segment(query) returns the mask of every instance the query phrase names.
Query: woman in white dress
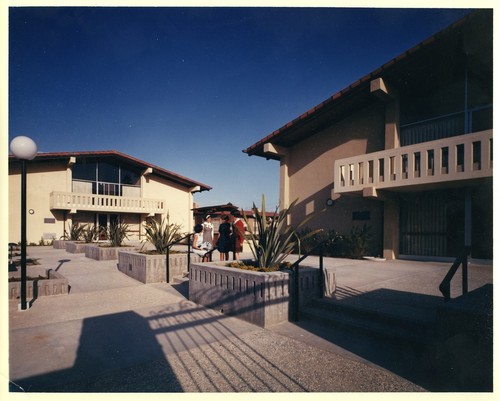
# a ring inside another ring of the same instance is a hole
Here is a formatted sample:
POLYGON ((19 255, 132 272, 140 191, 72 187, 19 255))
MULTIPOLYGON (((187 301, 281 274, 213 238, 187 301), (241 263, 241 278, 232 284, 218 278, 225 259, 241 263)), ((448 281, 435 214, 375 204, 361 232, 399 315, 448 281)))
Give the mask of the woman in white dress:
POLYGON ((207 242, 211 244, 212 248, 213 247, 214 237, 214 227, 211 221, 212 220, 210 215, 207 215, 204 220, 203 225, 203 242, 207 242))

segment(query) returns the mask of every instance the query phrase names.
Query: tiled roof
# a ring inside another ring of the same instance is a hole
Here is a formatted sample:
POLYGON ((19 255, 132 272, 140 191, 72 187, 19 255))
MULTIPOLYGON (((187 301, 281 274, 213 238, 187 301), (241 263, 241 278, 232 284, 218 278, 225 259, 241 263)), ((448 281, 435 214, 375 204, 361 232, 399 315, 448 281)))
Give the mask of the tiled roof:
POLYGON ((200 214, 213 214, 217 213, 230 211, 239 209, 239 208, 231 203, 226 203, 228 204, 221 205, 217 205, 198 207, 192 208, 193 212, 200 214))
MULTIPOLYGON (((105 157, 118 159, 140 168, 151 168, 155 175, 189 188, 199 186, 201 191, 211 190, 212 187, 202 183, 193 180, 173 172, 133 157, 115 150, 106 150, 104 151, 87 151, 65 152, 39 152, 32 162, 63 159, 68 159, 71 157, 105 157)), ((10 155, 9 160, 15 160, 14 156, 10 155)))
MULTIPOLYGON (((469 14, 456 22, 394 58, 375 70, 364 76, 319 104, 304 113, 242 151, 250 155, 255 155, 264 156, 263 151, 263 145, 278 139, 284 139, 290 132, 292 128, 296 128, 320 115, 322 111, 327 108, 334 108, 340 103, 348 97, 359 94, 359 88, 362 84, 369 85, 370 81, 380 76, 388 70, 392 69, 438 40, 441 37, 455 30, 461 26, 469 19, 480 12, 476 11, 469 14)), ((277 158, 279 157, 268 156, 271 158, 277 158)))

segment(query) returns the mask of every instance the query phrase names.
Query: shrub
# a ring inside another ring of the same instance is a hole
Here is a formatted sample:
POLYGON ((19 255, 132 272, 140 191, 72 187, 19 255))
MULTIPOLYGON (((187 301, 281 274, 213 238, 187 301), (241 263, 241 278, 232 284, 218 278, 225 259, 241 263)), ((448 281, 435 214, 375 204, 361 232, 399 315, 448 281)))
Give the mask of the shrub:
POLYGON ((276 208, 275 213, 275 217, 271 219, 266 219, 265 198, 262 194, 262 206, 260 210, 253 204, 252 210, 255 217, 255 222, 257 229, 255 233, 252 226, 244 213, 243 216, 250 233, 250 240, 247 240, 249 244, 255 260, 260 269, 278 268, 287 256, 292 253, 296 245, 297 239, 297 231, 313 216, 311 215, 298 224, 295 228, 291 226, 287 225, 287 219, 291 212, 297 201, 292 202, 289 207, 282 210, 276 208))
POLYGON ((277 265, 271 268, 264 268, 260 267, 257 261, 251 260, 247 260, 243 261, 236 261, 230 262, 225 265, 228 267, 237 268, 245 270, 264 272, 271 272, 281 270, 290 269, 292 264, 292 263, 284 261, 277 265))
MULTIPOLYGON (((322 242, 324 242, 323 251, 323 256, 334 257, 348 257, 350 253, 348 242, 346 237, 332 229, 327 231, 323 230, 324 229, 313 230, 309 228, 303 228, 298 235, 300 239, 294 251, 300 254, 309 252, 322 242)), ((317 249, 312 253, 318 255, 319 253, 319 249, 317 249)))
POLYGON ((120 222, 112 222, 108 227, 104 229, 105 231, 106 237, 109 242, 111 247, 120 247, 126 238, 127 240, 128 238, 129 227, 127 224, 120 222))
POLYGON ((146 241, 153 245, 158 253, 163 254, 170 250, 174 243, 178 241, 182 237, 181 230, 181 226, 170 222, 168 212, 166 218, 159 223, 155 220, 150 220, 144 225, 145 231, 146 241))
POLYGON ((369 242, 371 239, 371 227, 366 225, 366 222, 362 227, 356 226, 352 228, 350 234, 348 238, 351 255, 352 258, 359 259, 367 255, 369 246, 369 242))
MULTIPOLYGON (((365 224, 361 227, 357 226, 353 227, 348 235, 342 234, 333 230, 326 231, 320 230, 313 231, 309 228, 302 229, 298 235, 299 240, 293 252, 301 253, 305 253, 309 252, 321 242, 324 241, 323 255, 330 257, 344 257, 348 258, 359 259, 368 254, 371 237, 371 227, 365 224)), ((313 254, 319 254, 319 250, 315 250, 313 254)))
POLYGON ((85 226, 81 226, 77 223, 70 225, 69 229, 69 233, 65 231, 63 236, 60 238, 66 240, 76 241, 80 240, 85 226))
POLYGON ((82 237, 85 243, 89 244, 97 240, 100 232, 99 228, 94 225, 85 225, 85 229, 82 232, 82 237))
MULTIPOLYGON (((327 235, 328 235, 323 229, 313 230, 307 227, 299 231, 297 234, 298 239, 295 246, 294 251, 295 253, 302 254, 311 252, 313 249, 328 238, 327 235)), ((318 254, 315 250, 314 254, 318 254)))

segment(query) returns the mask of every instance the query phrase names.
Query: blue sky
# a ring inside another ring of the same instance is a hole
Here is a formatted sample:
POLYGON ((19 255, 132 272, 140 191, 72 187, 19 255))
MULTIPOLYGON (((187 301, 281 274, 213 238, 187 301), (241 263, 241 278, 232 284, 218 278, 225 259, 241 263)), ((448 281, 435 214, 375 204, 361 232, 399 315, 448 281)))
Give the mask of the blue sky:
POLYGON ((243 150, 368 73, 465 15, 468 11, 463 9, 303 8, 227 8, 217 7, 185 8, 163 7, 142 8, 64 7, 15 7, 9 9, 9 139, 19 135, 31 136, 42 152, 99 150, 116 150, 214 187, 211 191, 195 195, 195 201, 202 206, 230 203, 249 209, 254 201, 258 204, 264 192, 268 205, 275 207, 279 201, 279 162, 244 155, 243 150))

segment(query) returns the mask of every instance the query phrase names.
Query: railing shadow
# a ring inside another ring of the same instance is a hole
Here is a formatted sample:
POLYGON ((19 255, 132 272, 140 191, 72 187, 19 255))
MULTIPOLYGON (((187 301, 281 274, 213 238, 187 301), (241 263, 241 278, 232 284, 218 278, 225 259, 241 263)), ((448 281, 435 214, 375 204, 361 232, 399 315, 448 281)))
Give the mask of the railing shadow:
POLYGON ((242 335, 255 326, 245 323, 242 328, 242 332, 235 331, 230 324, 225 323, 228 317, 206 308, 200 307, 189 301, 179 303, 180 310, 167 308, 157 313, 149 318, 164 349, 177 356, 181 350, 183 355, 175 359, 175 365, 179 373, 177 377, 185 377, 183 384, 184 390, 190 392, 276 392, 307 391, 306 387, 291 376, 281 368, 242 335))
POLYGON ((62 267, 64 263, 67 263, 71 261, 70 259, 62 259, 58 261, 59 263, 59 264, 55 269, 56 272, 62 267))
POLYGON ((278 392, 307 391, 306 384, 300 382, 289 374, 271 357, 244 335, 260 329, 247 323, 228 321, 228 317, 188 301, 183 301, 156 311, 145 317, 131 311, 83 319, 75 362, 71 367, 11 381, 10 392, 82 393, 87 392, 278 392))

